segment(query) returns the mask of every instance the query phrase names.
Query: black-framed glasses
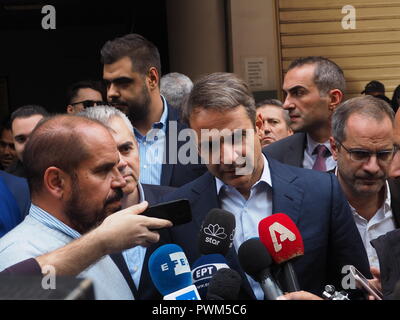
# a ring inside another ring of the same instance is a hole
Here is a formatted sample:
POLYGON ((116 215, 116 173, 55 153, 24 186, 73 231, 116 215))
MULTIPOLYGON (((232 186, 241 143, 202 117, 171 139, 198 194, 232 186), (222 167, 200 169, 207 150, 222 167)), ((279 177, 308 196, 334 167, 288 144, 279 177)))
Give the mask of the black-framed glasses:
POLYGON ((347 149, 342 143, 338 142, 338 144, 344 148, 350 155, 351 160, 359 162, 368 162, 372 155, 376 155, 377 160, 381 162, 387 162, 391 161, 394 155, 397 151, 397 147, 395 145, 392 149, 388 150, 380 150, 376 152, 373 152, 369 150, 361 149, 347 149))
POLYGON ((109 105, 108 102, 103 101, 87 100, 83 100, 85 101, 74 102, 76 103, 71 103, 72 106, 79 104, 81 104, 85 107, 83 108, 87 108, 100 105, 109 105))

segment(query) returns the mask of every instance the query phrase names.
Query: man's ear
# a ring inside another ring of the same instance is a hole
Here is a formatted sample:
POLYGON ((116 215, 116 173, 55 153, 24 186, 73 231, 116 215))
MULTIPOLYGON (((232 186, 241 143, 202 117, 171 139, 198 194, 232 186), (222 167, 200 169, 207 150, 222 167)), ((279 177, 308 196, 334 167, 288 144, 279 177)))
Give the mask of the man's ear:
POLYGON ((72 105, 68 105, 66 109, 68 114, 73 114, 74 112, 74 107, 72 105))
POLYGON ((67 184, 67 183, 70 179, 68 175, 62 170, 56 167, 51 167, 47 168, 44 174, 43 181, 44 185, 44 189, 54 197, 58 199, 62 199, 64 195, 67 184))
POLYGON ((333 112, 336 108, 342 101, 343 97, 343 94, 341 90, 337 89, 332 89, 334 90, 330 90, 329 95, 330 99, 329 106, 330 111, 332 111, 333 112))
POLYGON ((331 136, 329 139, 332 151, 332 155, 335 161, 337 161, 338 157, 338 150, 335 139, 331 136))
POLYGON ((155 67, 151 67, 148 72, 147 76, 147 80, 148 84, 150 90, 153 90, 159 86, 159 74, 156 68, 155 67))

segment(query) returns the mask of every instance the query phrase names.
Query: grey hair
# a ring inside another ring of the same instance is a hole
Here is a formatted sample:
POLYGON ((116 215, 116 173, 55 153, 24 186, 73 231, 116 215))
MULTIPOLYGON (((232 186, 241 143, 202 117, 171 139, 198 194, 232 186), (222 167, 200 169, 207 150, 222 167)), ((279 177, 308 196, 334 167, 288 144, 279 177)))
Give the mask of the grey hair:
POLYGON ((100 105, 88 108, 87 108, 76 115, 81 116, 87 118, 96 120, 107 126, 111 120, 115 117, 120 117, 124 121, 126 125, 133 134, 133 127, 130 121, 126 115, 122 112, 114 107, 107 106, 103 105, 100 105))
POLYGON ((193 87, 193 83, 190 78, 183 74, 175 72, 169 73, 163 76, 160 80, 160 90, 161 94, 165 97, 168 103, 177 108, 180 108, 185 97, 189 94, 193 87))
POLYGON ((219 72, 217 73, 213 73, 202 77, 195 82, 192 90, 183 106, 182 114, 185 121, 190 124, 189 120, 191 115, 196 108, 200 108, 210 110, 224 111, 236 108, 240 105, 244 107, 249 118, 255 127, 256 112, 254 99, 250 90, 246 82, 241 79, 236 75, 232 73, 227 73, 219 72))
POLYGON ((347 121, 352 114, 359 114, 376 120, 380 122, 387 116, 391 121, 394 126, 394 112, 388 103, 381 99, 368 95, 364 96, 350 99, 346 101, 336 108, 333 114, 332 119, 332 135, 336 142, 342 142, 346 140, 346 136, 345 131, 347 121))
POLYGON ((318 56, 308 56, 310 57, 300 58, 295 60, 289 65, 288 71, 297 67, 300 67, 307 64, 315 65, 314 77, 314 81, 320 93, 320 96, 324 96, 328 94, 329 90, 338 89, 344 94, 346 90, 346 81, 342 69, 334 62, 324 57, 318 56))

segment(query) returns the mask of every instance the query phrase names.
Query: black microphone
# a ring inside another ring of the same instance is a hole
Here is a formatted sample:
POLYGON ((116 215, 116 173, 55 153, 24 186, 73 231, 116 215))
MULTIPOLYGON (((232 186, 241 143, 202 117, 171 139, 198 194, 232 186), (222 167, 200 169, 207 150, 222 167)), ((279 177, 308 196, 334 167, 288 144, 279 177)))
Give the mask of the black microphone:
POLYGON ((273 276, 270 269, 273 264, 272 258, 263 244, 258 238, 253 238, 242 243, 238 250, 238 256, 240 264, 244 271, 252 277, 255 281, 259 282, 264 293, 266 300, 276 300, 277 297, 284 295, 273 276))
POLYGON ((209 284, 207 293, 206 300, 237 300, 242 282, 242 279, 238 272, 232 269, 226 268, 222 268, 217 271, 213 276, 209 284))
POLYGON ((233 214, 222 209, 214 208, 209 211, 202 224, 199 235, 199 249, 200 253, 205 255, 210 254, 221 254, 225 257, 232 245, 235 229, 235 218, 233 214))

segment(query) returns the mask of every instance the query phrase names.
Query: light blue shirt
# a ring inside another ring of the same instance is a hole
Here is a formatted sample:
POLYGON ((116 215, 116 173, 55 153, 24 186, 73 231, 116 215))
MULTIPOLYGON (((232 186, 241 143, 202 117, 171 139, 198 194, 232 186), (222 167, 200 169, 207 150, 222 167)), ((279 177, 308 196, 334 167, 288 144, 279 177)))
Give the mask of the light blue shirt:
MULTIPOLYGON (((251 187, 249 199, 246 200, 235 188, 225 184, 220 179, 216 178, 216 186, 222 209, 229 211, 235 216, 236 226, 235 234, 233 242, 236 252, 242 243, 251 238, 259 237, 258 228, 259 222, 272 214, 272 185, 271 176, 267 159, 263 154, 264 168, 260 179, 251 187)), ((264 294, 259 284, 247 275, 247 277, 255 295, 258 300, 264 300, 264 294)))
POLYGON ((139 145, 140 167, 140 182, 144 184, 149 184, 160 185, 161 181, 162 166, 164 159, 164 151, 166 148, 166 131, 168 112, 167 104, 165 98, 161 96, 163 103, 163 112, 159 122, 154 123, 151 130, 144 136, 134 127, 134 133, 139 145))
MULTIPOLYGON (((30 258, 36 257, 55 250, 82 236, 77 232, 44 210, 32 204, 28 215, 23 222, 0 239, 0 271, 14 264, 30 258)), ((87 278, 93 281, 95 294, 96 299, 102 300, 117 299, 130 300, 134 299, 133 295, 121 272, 109 256, 106 255, 78 275, 77 278, 87 278)))
MULTIPOLYGON (((137 289, 139 288, 140 279, 144 260, 146 252, 146 248, 139 246, 134 246, 136 247, 123 251, 123 256, 127 264, 130 273, 137 289)), ((145 197, 143 189, 141 184, 139 182, 138 186, 139 192, 139 203, 145 201, 145 197)))

